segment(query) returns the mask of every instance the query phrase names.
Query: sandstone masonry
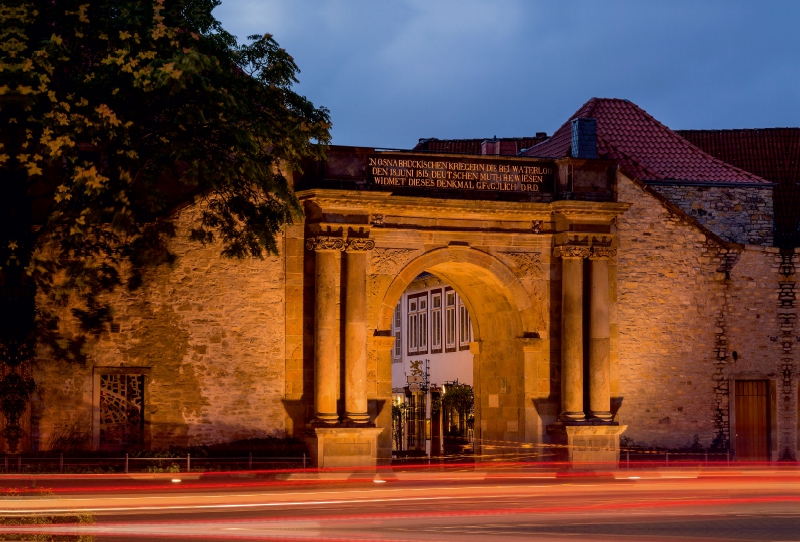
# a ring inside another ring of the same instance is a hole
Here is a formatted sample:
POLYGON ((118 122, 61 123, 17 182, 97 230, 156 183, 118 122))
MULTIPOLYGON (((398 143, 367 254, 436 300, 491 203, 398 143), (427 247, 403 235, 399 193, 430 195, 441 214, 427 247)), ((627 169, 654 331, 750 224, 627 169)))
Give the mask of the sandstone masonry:
POLYGON ((769 246, 773 245, 773 211, 772 190, 770 186, 764 187, 702 186, 654 184, 653 189, 664 196, 692 217, 725 240, 736 243, 769 246))

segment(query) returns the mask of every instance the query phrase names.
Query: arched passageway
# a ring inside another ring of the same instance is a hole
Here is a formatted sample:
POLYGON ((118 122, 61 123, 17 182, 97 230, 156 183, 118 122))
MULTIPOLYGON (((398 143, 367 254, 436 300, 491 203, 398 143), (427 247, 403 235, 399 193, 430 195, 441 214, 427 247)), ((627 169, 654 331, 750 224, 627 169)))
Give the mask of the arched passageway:
POLYGON ((331 466, 388 464, 392 449, 392 323, 398 299, 419 274, 426 271, 453 286, 472 315, 473 339, 469 346, 474 358, 476 454, 489 455, 522 445, 551 444, 556 438, 570 454, 565 459, 601 457, 594 450, 596 441, 610 461, 618 454, 618 434, 625 429, 613 421, 608 402, 615 384, 612 379, 611 290, 615 275, 609 263, 615 255, 612 222, 628 205, 602 202, 472 202, 401 196, 383 193, 324 191, 307 194, 304 247, 313 253, 304 266, 303 277, 308 303, 303 309, 303 345, 310 345, 303 357, 304 370, 300 416, 317 465, 331 466), (587 359, 591 371, 583 371, 587 359), (588 405, 584 391, 589 386, 588 405))
MULTIPOLYGON (((531 302, 514 275, 498 258, 478 250, 460 246, 438 249, 425 253, 407 264, 392 281, 383 300, 376 328, 376 335, 386 335, 386 330, 391 330, 395 306, 409 284, 423 271, 438 277, 457 291, 471 315, 473 339, 469 346, 473 356, 473 384, 475 396, 475 452, 482 455, 491 449, 526 441, 525 428, 525 374, 523 344, 521 340, 525 334, 525 319, 530 316, 531 302)), ((378 364, 391 363, 391 355, 379 356, 378 364)))

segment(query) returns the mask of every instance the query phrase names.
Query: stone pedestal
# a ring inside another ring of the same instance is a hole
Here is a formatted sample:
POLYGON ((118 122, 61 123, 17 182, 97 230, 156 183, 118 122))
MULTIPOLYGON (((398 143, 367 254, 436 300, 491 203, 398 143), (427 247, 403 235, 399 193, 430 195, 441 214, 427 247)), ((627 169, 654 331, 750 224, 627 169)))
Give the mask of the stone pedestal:
POLYGON ((320 468, 358 468, 362 471, 366 469, 375 468, 377 464, 377 437, 383 430, 382 428, 368 427, 315 427, 307 430, 307 440, 313 466, 320 468))
POLYGON ((597 425, 584 424, 578 425, 559 424, 548 425, 547 431, 555 445, 556 456, 559 460, 569 462, 576 469, 601 469, 618 468, 620 456, 620 435, 627 429, 626 425, 607 424, 597 425))

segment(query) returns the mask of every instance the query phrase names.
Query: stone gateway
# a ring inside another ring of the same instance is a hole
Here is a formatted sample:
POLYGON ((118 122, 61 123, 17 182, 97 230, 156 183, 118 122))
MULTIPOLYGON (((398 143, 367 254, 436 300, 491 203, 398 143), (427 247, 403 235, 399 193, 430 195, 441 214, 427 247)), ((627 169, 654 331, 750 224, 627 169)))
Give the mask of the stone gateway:
POLYGON ((219 247, 193 244, 187 236, 199 209, 190 205, 176 212, 175 265, 151 270, 142 291, 116 294, 113 326, 92 344, 90 366, 39 363, 34 376, 41 385, 30 408, 30 447, 47 450, 64 431, 85 432, 96 449, 162 448, 265 436, 295 436, 307 439, 314 463, 321 467, 371 466, 390 463, 392 452, 392 329, 396 304, 413 280, 425 271, 453 287, 468 308, 472 326, 475 455, 488 456, 526 445, 556 450, 554 458, 578 463, 619 460, 621 435, 636 444, 677 448, 693 441, 733 452, 740 459, 796 458, 798 431, 798 379, 795 278, 798 253, 791 247, 774 247, 772 182, 707 154, 627 101, 594 99, 549 138, 504 156, 500 141, 482 145, 483 154, 468 155, 425 148, 404 152, 348 147, 331 147, 326 163, 312 163, 294 181, 305 219, 284 228, 279 240, 280 255, 262 260, 230 260, 220 257, 219 247))

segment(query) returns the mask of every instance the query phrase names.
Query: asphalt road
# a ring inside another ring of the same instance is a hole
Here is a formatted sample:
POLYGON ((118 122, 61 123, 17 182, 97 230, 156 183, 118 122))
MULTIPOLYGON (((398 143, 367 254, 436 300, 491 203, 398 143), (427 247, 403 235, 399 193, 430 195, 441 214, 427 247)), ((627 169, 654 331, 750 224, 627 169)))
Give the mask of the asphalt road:
MULTIPOLYGON (((576 540, 741 540, 800 541, 800 472, 796 470, 668 470, 644 472, 619 471, 602 475, 569 475, 513 470, 500 471, 428 472, 330 477, 299 476, 285 481, 256 475, 244 477, 185 477, 179 483, 166 479, 50 479, 47 494, 0 498, 0 514, 92 514, 93 524, 32 526, 15 532, 46 532, 63 535, 94 534, 97 541, 146 540, 499 540, 565 539, 576 540)), ((11 482, 0 477, 0 487, 11 482)))

